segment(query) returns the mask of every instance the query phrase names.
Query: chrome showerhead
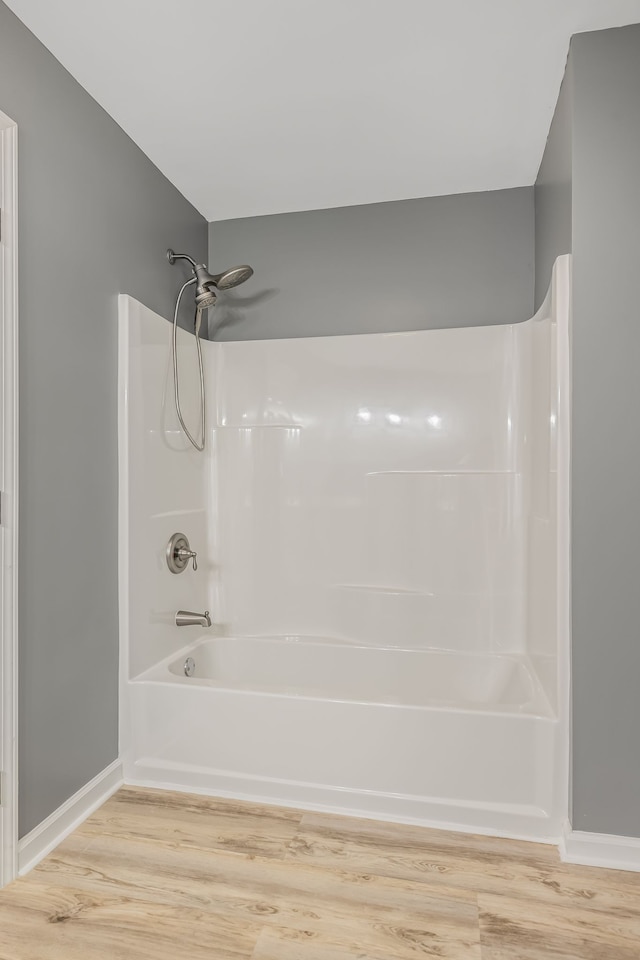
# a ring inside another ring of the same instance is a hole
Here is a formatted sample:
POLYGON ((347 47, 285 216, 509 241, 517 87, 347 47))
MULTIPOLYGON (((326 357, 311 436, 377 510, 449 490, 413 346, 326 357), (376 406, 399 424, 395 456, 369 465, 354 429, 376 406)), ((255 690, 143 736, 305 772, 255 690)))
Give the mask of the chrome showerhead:
POLYGON ((219 274, 212 277, 215 286, 220 290, 226 290, 237 286, 248 280, 253 274, 253 269, 248 265, 240 265, 231 268, 219 274))
POLYGON ((214 279, 209 273, 203 264, 196 264, 194 268, 197 282, 195 301, 198 308, 205 309, 216 304, 217 297, 215 291, 215 284, 214 279))
POLYGON ((227 290, 237 286, 249 279, 253 274, 253 269, 247 265, 236 266, 216 275, 211 275, 204 264, 196 264, 194 260, 188 256, 175 254, 172 250, 167 250, 168 261, 173 264, 176 259, 187 259, 192 267, 196 284, 196 305, 202 309, 212 306, 217 302, 216 291, 221 290, 227 290))
POLYGON ((196 296, 196 306, 203 310, 215 305, 217 298, 210 290, 206 290, 196 296))

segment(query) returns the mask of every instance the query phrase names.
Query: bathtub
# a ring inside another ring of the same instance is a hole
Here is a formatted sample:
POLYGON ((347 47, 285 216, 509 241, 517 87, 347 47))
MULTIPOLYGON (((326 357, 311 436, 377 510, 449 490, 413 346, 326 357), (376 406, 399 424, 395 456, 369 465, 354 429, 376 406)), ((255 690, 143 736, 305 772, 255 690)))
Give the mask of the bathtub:
MULTIPOLYGON (((245 690, 287 696, 413 707, 448 707, 460 709, 527 712, 547 716, 550 710, 542 688, 525 661, 514 656, 459 654, 441 651, 369 647, 322 638, 286 636, 202 639, 167 664, 172 677, 220 689, 245 690), (190 678, 185 675, 185 661, 189 657, 196 668, 190 678)), ((167 667, 163 665, 154 675, 159 679, 167 667)))
POLYGON ((125 754, 126 781, 365 816, 544 839, 556 838, 559 827, 551 814, 556 806, 550 758, 554 750, 557 721, 534 669, 525 655, 465 654, 431 650, 370 647, 328 638, 299 636, 201 638, 128 683, 133 740, 125 754), (192 677, 184 674, 188 657, 196 664, 192 677))

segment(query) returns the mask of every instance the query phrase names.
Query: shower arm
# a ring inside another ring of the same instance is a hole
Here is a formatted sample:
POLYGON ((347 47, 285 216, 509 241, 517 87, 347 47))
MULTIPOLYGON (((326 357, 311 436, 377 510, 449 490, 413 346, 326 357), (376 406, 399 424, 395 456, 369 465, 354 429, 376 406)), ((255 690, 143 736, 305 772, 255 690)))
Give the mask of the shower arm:
MULTIPOLYGON (((197 281, 196 304, 198 304, 199 294, 210 293, 215 288, 217 295, 217 287, 216 282, 224 275, 222 274, 213 278, 202 264, 197 264, 189 255, 177 254, 169 247, 166 254, 169 262, 172 266, 177 259, 183 259, 189 262, 192 268, 194 276, 188 283, 197 281)), ((196 334, 199 330, 199 317, 196 315, 196 334)), ((179 295, 180 298, 184 290, 184 286, 179 295)))
POLYGON ((187 255, 177 254, 171 249, 167 249, 167 259, 172 266, 176 260, 181 259, 187 260, 191 265, 195 273, 196 268, 197 264, 191 257, 187 255))

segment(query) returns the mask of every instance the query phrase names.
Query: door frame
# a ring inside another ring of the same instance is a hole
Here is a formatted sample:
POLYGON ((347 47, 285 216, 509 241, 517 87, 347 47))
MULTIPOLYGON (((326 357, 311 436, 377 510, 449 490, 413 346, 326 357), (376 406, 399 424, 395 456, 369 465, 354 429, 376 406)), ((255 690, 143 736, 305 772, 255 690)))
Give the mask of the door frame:
POLYGON ((0 588, 2 600, 2 614, 0 618, 0 656, 2 683, 0 694, 0 764, 1 782, 0 815, 2 829, 0 833, 0 887, 17 877, 18 817, 18 624, 18 287, 18 253, 17 124, 0 111, 0 205, 2 212, 0 247, 0 269, 3 275, 2 296, 0 303, 0 337, 2 360, 1 375, 3 400, 3 421, 0 425, 2 436, 0 442, 0 525, 2 529, 2 553, 0 571, 0 588))

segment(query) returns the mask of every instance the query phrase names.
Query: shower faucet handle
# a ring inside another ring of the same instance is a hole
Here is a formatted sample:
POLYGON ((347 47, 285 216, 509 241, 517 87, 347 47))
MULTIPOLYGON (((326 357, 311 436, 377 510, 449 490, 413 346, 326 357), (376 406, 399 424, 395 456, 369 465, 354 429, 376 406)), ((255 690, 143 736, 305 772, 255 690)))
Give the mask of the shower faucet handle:
POLYGON ((189 549, 181 548, 176 551, 176 555, 187 563, 190 558, 193 562, 193 570, 197 572, 197 552, 189 549))
POLYGON ((197 552, 191 549, 188 539, 183 533, 174 533, 167 544, 166 553, 166 561, 170 571, 175 574, 182 573, 188 566, 189 560, 193 560, 193 570, 197 571, 197 552))

